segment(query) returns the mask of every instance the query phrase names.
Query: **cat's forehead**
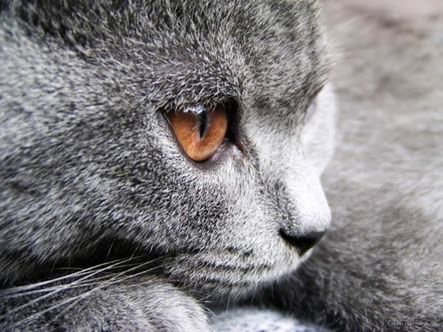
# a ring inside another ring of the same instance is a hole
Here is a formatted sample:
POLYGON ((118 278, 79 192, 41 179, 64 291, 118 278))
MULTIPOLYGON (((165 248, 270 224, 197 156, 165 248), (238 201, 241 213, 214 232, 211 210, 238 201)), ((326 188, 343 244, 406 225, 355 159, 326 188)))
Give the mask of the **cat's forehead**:
POLYGON ((111 77, 114 71, 119 71, 114 77, 125 77, 127 86, 139 86, 150 99, 151 105, 179 105, 221 100, 226 98, 247 99, 251 107, 263 112, 305 109, 310 99, 323 84, 326 76, 324 50, 318 26, 316 0, 206 1, 110 1, 94 2, 92 7, 89 1, 67 1, 55 3, 49 1, 29 1, 40 4, 22 16, 32 19, 51 35, 64 39, 69 44, 86 48, 94 62, 105 67, 111 77))
POLYGON ((264 108, 273 109, 305 107, 300 101, 310 98, 323 85, 326 78, 326 69, 325 52, 317 23, 317 8, 314 1, 257 1, 253 2, 233 1, 227 3, 196 1, 197 2, 177 3, 165 17, 160 15, 151 17, 157 35, 150 35, 151 39, 146 39, 145 48, 152 53, 147 62, 161 79, 164 88, 162 95, 170 94, 183 101, 229 97, 244 97, 246 93, 252 98, 251 103, 256 107, 258 103, 264 108))

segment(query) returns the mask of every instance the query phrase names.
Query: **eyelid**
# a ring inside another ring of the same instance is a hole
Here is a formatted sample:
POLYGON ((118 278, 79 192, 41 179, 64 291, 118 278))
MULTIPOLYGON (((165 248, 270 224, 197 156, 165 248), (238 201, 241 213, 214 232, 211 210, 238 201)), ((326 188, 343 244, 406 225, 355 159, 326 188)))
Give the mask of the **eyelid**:
POLYGON ((191 106, 184 109, 183 108, 183 112, 191 112, 197 114, 204 113, 202 112, 207 112, 207 109, 202 105, 199 105, 195 106, 191 106))

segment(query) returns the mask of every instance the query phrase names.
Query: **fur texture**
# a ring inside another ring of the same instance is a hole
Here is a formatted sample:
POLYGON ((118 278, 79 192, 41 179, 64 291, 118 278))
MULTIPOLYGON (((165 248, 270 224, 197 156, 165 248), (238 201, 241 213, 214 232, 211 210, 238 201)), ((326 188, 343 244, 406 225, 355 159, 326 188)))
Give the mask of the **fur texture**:
POLYGON ((443 53, 442 32, 443 6, 429 2, 420 4, 417 9, 407 10, 417 4, 412 1, 399 4, 380 1, 368 2, 349 0, 332 5, 327 11, 328 26, 332 27, 330 35, 342 51, 341 59, 337 62, 333 76, 340 107, 336 153, 324 176, 325 189, 332 211, 332 227, 306 264, 289 280, 274 290, 273 300, 280 301, 281 295, 293 291, 293 295, 283 298, 281 305, 297 311, 300 318, 313 319, 337 330, 360 331, 441 331, 443 324, 443 180, 442 174, 443 164, 443 122, 441 82, 443 78, 441 60, 443 53))
MULTIPOLYGON (((251 321, 262 319, 281 330, 300 327, 292 315, 333 328, 353 330, 393 329, 402 327, 386 324, 386 319, 404 320, 411 316, 430 323, 441 320, 441 243, 441 210, 423 210, 423 206, 436 206, 426 195, 438 199, 441 177, 431 180, 432 195, 422 190, 399 191, 400 199, 385 187, 371 186, 371 180, 392 178, 396 171, 367 174, 366 169, 375 167, 357 133, 341 144, 339 153, 325 177, 334 213, 334 228, 307 263, 294 272, 312 251, 300 256, 296 247, 281 236, 282 231, 296 239, 327 229, 331 216, 319 178, 331 156, 333 146, 335 97, 328 79, 329 57, 319 24, 317 2, 309 0, 238 1, 81 1, 16 0, 3 3, 0 19, 0 276, 3 286, 0 295, 0 330, 116 330, 205 331, 219 329, 258 328, 251 321), (163 115, 193 105, 228 103, 238 130, 238 144, 224 144, 210 162, 195 164, 182 155, 163 115), (274 307, 274 312, 264 309, 229 311, 221 310, 242 302, 274 307), (362 167, 348 167, 356 156, 345 151, 357 152, 362 167), (220 315, 210 313, 204 307, 223 311, 220 315), (417 195, 425 200, 417 203, 417 195)), ((363 124, 372 122, 368 109, 353 116, 364 134, 363 124)), ((395 164, 390 151, 382 154, 387 166, 395 164)), ((344 113, 352 107, 343 100, 344 113)), ((356 127, 345 121, 344 129, 356 127)), ((334 79, 341 90, 340 77, 334 79)), ((429 331, 439 326, 425 325, 429 331)))
MULTIPOLYGON (((6 287, 60 277, 60 268, 89 267, 114 259, 143 256, 146 261, 157 260, 154 268, 144 271, 144 282, 151 283, 152 275, 159 275, 198 297, 222 302, 229 298, 238 298, 296 269, 304 257, 279 234, 283 231, 294 237, 326 231, 331 216, 319 180, 320 174, 330 156, 333 113, 333 105, 307 118, 307 110, 326 81, 327 65, 323 43, 317 23, 317 11, 314 1, 275 1, 271 2, 221 1, 160 2, 136 1, 37 1, 12 1, 1 15, 0 45, 1 171, 0 277, 6 287), (201 165, 186 160, 177 146, 162 113, 181 109, 190 105, 222 103, 233 103, 241 149, 232 144, 225 144, 211 161, 201 165)), ((158 298, 157 293, 142 289, 136 297, 122 295, 119 274, 135 283, 136 277, 106 265, 101 269, 93 269, 107 290, 78 302, 77 291, 97 287, 97 280, 81 273, 42 287, 11 288, 4 293, 3 328, 46 329, 54 324, 67 329, 122 327, 121 322, 127 320, 127 330, 148 326, 149 322, 128 319, 132 312, 144 313, 159 326, 167 325, 151 306, 158 298), (68 314, 77 311, 82 307, 90 316, 68 314), (136 301, 143 296, 147 303, 136 301), (122 316, 128 307, 131 313, 122 316)), ((183 306, 178 304, 180 317, 189 311, 195 301, 183 294, 183 306)))

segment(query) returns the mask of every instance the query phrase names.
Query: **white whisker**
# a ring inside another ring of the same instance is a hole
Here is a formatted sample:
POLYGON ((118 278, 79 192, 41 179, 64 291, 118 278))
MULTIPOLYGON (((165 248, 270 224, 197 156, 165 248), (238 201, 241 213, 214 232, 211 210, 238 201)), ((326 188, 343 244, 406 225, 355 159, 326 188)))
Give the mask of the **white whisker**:
MULTIPOLYGON (((19 292, 24 291, 53 283, 74 277, 81 276, 95 270, 96 269, 103 266, 110 266, 108 265, 120 262, 123 263, 129 260, 118 259, 120 260, 116 260, 104 263, 91 267, 79 270, 80 271, 49 280, 28 285, 13 287, 5 289, 0 291, 0 295, 2 296, 9 293, 15 292, 19 292)), ((106 269, 101 270, 102 271, 106 269)), ((114 266, 116 265, 111 265, 114 266)))
POLYGON ((63 310, 57 315, 54 318, 54 320, 62 314, 77 304, 80 300, 84 299, 92 294, 97 291, 106 287, 147 273, 158 268, 159 267, 154 267, 126 277, 125 278, 117 279, 121 276, 127 273, 140 268, 141 267, 152 263, 152 261, 149 261, 128 270, 119 273, 115 275, 106 281, 102 283, 98 286, 82 294, 62 301, 50 307, 45 309, 15 323, 15 325, 22 323, 31 319, 39 316, 45 313, 53 310, 59 307, 72 302, 76 301, 63 310))
MULTIPOLYGON (((43 300, 59 293, 65 290, 67 290, 74 285, 78 284, 82 281, 90 279, 95 275, 114 268, 125 262, 129 261, 130 259, 125 260, 121 260, 117 263, 111 265, 99 270, 93 272, 83 277, 65 285, 61 285, 58 289, 51 292, 35 299, 13 309, 6 314, 9 315, 13 313, 21 310, 43 300)), ((138 265, 134 268, 122 272, 123 274, 139 268, 146 265, 154 262, 161 258, 157 258, 148 262, 138 265)), ((0 316, 0 319, 4 318, 7 315, 2 315, 4 316, 0 316)))

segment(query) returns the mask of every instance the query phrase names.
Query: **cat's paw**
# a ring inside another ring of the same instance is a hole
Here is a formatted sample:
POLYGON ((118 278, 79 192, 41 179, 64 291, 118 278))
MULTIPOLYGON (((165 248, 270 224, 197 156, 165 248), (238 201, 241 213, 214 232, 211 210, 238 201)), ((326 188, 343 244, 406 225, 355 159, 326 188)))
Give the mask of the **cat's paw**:
POLYGON ((130 283, 132 285, 118 284, 107 287, 95 287, 64 291, 58 296, 50 296, 44 299, 34 298, 29 298, 13 307, 9 304, 7 309, 3 313, 3 322, 0 318, 0 327, 2 331, 19 331, 23 330, 44 331, 66 330, 71 331, 153 331, 178 332, 211 331, 206 313, 201 305, 194 299, 166 282, 154 278, 140 283, 130 283))
POLYGON ((206 332, 211 330, 208 324, 207 317, 202 307, 198 304, 196 300, 169 284, 157 281, 144 284, 139 286, 133 285, 119 289, 112 289, 96 298, 93 302, 85 306, 84 312, 86 316, 84 320, 88 322, 89 327, 95 330, 148 331, 168 331, 175 332, 202 331, 206 332), (94 308, 92 314, 89 307, 94 308))

